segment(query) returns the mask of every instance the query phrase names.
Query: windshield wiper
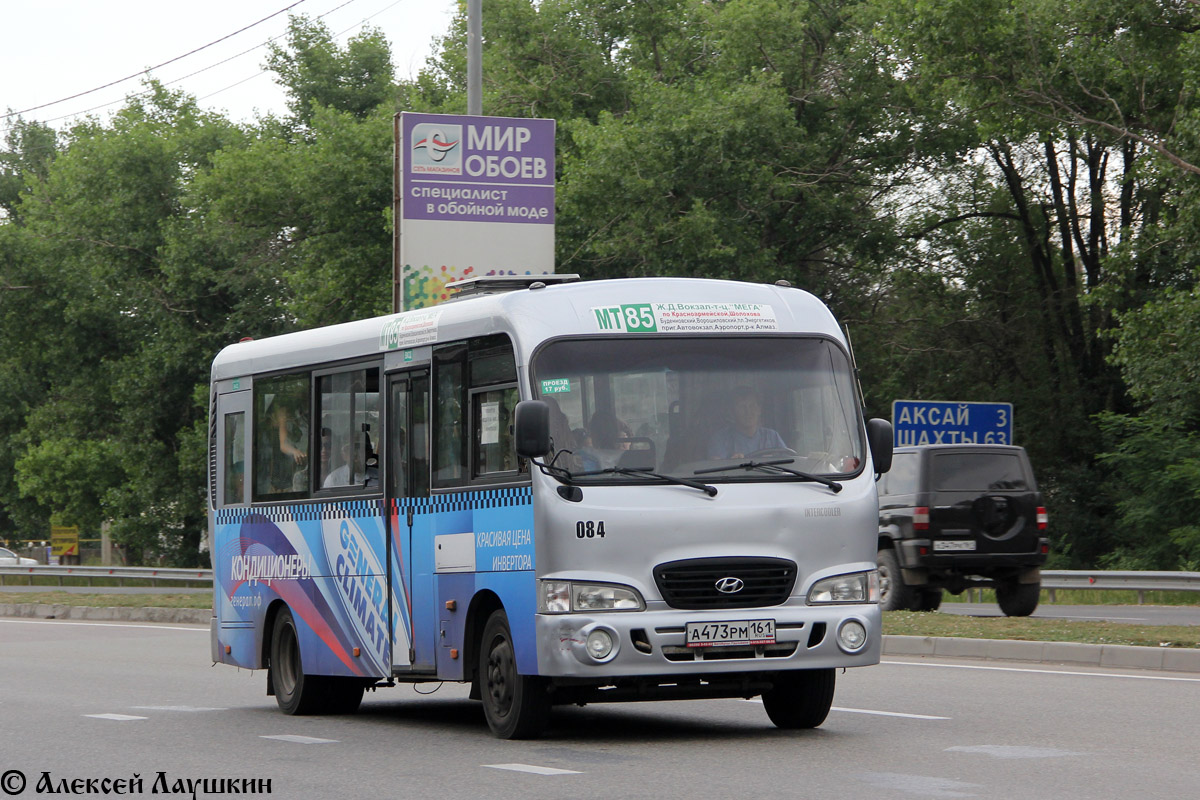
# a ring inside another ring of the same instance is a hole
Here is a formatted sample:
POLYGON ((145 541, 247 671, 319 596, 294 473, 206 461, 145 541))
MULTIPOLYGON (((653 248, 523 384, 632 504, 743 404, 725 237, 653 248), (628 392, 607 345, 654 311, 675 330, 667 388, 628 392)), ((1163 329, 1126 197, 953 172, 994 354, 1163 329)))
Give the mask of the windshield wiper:
POLYGON ((716 487, 699 482, 675 476, 662 474, 648 470, 623 467, 614 467, 591 471, 581 472, 572 472, 560 467, 534 461, 533 463, 546 473, 569 485, 576 485, 575 480, 579 478, 610 474, 624 475, 634 477, 644 477, 656 479, 665 483, 682 485, 702 491, 711 497, 716 495, 718 491, 716 487))
POLYGON ((841 483, 825 477, 803 472, 782 466, 794 462, 795 458, 787 458, 761 462, 751 461, 726 466, 696 470, 692 473, 697 475, 714 473, 728 470, 739 469, 749 470, 754 469, 770 473, 791 475, 806 481, 816 482, 831 488, 835 493, 841 491, 843 487, 841 483))

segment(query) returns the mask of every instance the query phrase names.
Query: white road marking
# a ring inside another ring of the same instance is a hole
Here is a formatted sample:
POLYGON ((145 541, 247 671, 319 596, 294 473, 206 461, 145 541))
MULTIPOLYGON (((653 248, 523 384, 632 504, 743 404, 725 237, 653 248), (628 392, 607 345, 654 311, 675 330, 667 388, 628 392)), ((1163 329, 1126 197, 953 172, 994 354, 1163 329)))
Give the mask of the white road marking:
POLYGON ((543 775, 549 776, 551 775, 582 774, 582 772, 539 766, 515 763, 508 764, 489 764, 481 765, 482 767, 543 775))
MULTIPOLYGON (((897 712, 839 707, 834 706, 829 710, 839 712, 904 718, 926 720, 951 720, 949 717, 897 712)), ((762 698, 751 698, 749 699, 741 699, 746 702, 762 704, 762 698)))
POLYGON ((187 631, 209 633, 209 627, 190 627, 186 628, 152 624, 134 624, 99 622, 85 622, 61 620, 28 620, 22 619, 0 618, 0 623, 23 624, 65 625, 101 627, 109 627, 187 631))
POLYGON ((336 743, 340 740, 333 740, 296 735, 262 735, 261 738, 301 744, 315 744, 336 743))
POLYGON ((188 712, 197 712, 220 711, 228 710, 227 708, 215 707, 168 706, 135 706, 131 708, 138 710, 163 711, 188 712))
POLYGON ((945 749, 945 752, 960 752, 986 755, 999 759, 1030 759, 1053 758, 1088 755, 1085 753, 1041 747, 1019 746, 985 745, 978 745, 974 746, 953 746, 945 749))
POLYGON ((903 666, 932 667, 937 668, 1032 673, 1054 675, 1078 676, 1175 682, 1189 682, 1200 683, 1200 678, 1179 677, 1171 676, 1119 674, 1108 673, 1012 667, 934 663, 925 662, 881 661, 880 664, 903 666))
POLYGON ((111 713, 107 713, 103 714, 96 714, 82 715, 86 717, 115 721, 124 721, 145 720, 149 718, 142 716, 135 716, 111 713))

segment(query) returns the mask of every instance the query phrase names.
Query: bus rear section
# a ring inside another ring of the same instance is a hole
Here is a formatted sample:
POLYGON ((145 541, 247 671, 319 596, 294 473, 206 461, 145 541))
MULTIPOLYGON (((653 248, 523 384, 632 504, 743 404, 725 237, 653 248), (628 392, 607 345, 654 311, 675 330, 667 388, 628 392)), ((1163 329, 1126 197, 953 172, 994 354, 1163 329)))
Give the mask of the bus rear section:
POLYGON ((794 289, 714 281, 651 279, 537 286, 451 302, 444 306, 231 347, 214 363, 210 534, 216 575, 213 660, 268 672, 268 690, 286 713, 351 711, 368 688, 405 682, 466 681, 494 734, 505 739, 538 736, 556 704, 760 695, 772 722, 788 728, 821 725, 833 700, 836 668, 878 663, 881 637, 875 552, 876 478, 890 463, 890 430, 883 421, 864 422, 848 348, 829 311, 812 296, 794 289))

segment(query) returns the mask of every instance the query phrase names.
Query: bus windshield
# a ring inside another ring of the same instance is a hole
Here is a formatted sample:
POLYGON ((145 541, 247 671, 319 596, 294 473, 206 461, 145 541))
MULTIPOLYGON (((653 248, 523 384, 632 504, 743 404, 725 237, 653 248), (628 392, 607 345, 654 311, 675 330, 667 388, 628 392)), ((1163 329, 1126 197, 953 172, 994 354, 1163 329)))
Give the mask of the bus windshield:
POLYGON ((848 356, 830 340, 811 337, 722 337, 597 338, 556 340, 538 350, 530 367, 535 395, 550 406, 554 464, 569 471, 578 482, 634 482, 647 479, 640 469, 689 479, 700 473, 705 482, 795 480, 795 471, 824 476, 844 476, 859 472, 864 459, 862 428, 848 356))

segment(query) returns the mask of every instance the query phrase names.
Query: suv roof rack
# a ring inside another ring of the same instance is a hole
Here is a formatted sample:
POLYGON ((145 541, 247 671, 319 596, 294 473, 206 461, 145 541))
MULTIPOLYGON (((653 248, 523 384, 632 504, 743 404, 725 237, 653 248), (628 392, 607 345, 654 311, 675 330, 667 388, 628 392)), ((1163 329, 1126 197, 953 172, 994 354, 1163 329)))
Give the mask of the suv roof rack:
POLYGON ((502 293, 579 281, 581 277, 577 274, 544 274, 542 275, 500 275, 471 277, 447 283, 445 287, 455 293, 448 299, 453 300, 469 297, 502 293))

